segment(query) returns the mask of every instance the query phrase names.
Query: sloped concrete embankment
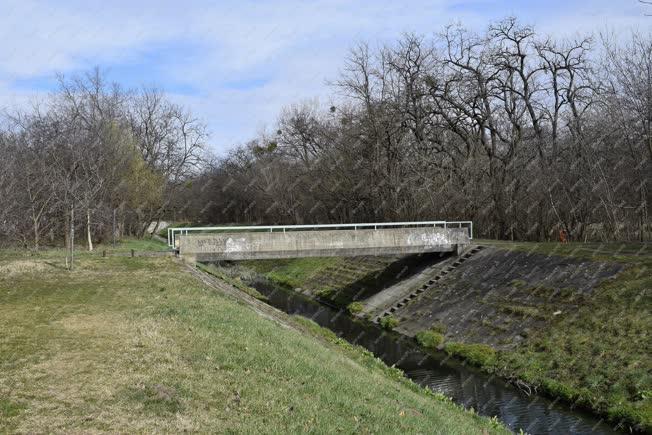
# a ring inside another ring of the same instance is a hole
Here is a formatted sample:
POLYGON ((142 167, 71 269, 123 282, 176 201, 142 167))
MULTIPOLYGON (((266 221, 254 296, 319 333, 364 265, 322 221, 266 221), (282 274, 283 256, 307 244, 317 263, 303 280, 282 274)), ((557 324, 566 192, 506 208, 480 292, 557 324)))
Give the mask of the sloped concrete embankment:
POLYGON ((513 251, 487 247, 473 247, 460 257, 452 257, 372 296, 363 301, 365 308, 364 315, 377 321, 384 315, 391 315, 400 321, 395 330, 411 337, 436 325, 444 326, 448 340, 489 344, 498 349, 513 347, 534 329, 543 326, 557 316, 569 316, 592 295, 593 290, 601 281, 613 277, 623 269, 622 264, 588 261, 574 258, 513 251))

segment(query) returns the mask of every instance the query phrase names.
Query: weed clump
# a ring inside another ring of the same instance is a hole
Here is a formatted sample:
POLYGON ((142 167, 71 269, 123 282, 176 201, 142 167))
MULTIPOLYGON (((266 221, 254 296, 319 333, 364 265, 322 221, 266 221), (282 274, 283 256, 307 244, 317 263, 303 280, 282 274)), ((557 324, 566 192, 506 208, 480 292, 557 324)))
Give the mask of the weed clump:
POLYGON ((356 301, 351 303, 347 306, 347 310, 348 310, 350 314, 355 314, 359 313, 364 309, 364 305, 360 302, 356 301))
POLYGON ((386 317, 382 317, 380 321, 380 325, 383 329, 388 330, 392 330, 397 327, 399 323, 398 319, 392 316, 384 316, 386 317))
POLYGON ((8 399, 0 399, 0 416, 4 418, 8 418, 13 417, 19 415, 25 408, 26 410, 26 405, 16 402, 11 401, 8 399))
POLYGON ((440 333, 432 330, 420 331, 422 332, 417 333, 415 337, 417 342, 423 347, 430 349, 437 349, 442 345, 444 341, 444 336, 440 333))

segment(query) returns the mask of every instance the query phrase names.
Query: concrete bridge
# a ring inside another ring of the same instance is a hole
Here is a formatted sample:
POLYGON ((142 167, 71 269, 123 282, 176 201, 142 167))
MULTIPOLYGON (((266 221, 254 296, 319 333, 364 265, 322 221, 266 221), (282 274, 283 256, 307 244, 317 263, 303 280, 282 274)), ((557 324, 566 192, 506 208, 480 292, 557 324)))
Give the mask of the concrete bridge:
POLYGON ((403 255, 432 252, 445 252, 458 251, 470 243, 472 236, 472 221, 459 222, 429 221, 418 222, 310 225, 226 227, 172 228, 168 229, 168 244, 182 256, 195 261, 209 261, 337 256, 381 255, 403 255))

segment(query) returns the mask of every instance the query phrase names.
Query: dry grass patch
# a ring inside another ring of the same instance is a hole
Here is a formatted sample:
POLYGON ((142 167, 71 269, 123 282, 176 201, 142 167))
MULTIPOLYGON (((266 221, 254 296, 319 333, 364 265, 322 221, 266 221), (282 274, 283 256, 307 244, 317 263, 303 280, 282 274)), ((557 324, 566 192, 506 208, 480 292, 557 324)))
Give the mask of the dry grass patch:
POLYGON ((12 278, 16 277, 20 275, 40 273, 52 268, 52 266, 45 261, 31 260, 10 260, 6 261, 0 262, 0 280, 12 278))

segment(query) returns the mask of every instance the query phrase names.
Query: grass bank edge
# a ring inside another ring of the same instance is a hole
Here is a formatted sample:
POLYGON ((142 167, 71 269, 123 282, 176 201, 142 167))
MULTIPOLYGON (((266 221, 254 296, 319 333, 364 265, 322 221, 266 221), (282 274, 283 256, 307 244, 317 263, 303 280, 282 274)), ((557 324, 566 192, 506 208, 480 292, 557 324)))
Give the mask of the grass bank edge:
MULTIPOLYGON (((467 409, 453 402, 451 398, 425 387, 421 387, 405 376, 403 371, 395 367, 388 366, 371 352, 361 346, 352 344, 338 336, 332 331, 319 325, 312 320, 299 315, 287 315, 300 331, 320 340, 337 349, 347 356, 368 369, 377 370, 390 380, 397 382, 418 394, 435 400, 454 410, 471 416, 479 422, 487 424, 489 428, 502 432, 508 429, 500 422, 496 416, 490 417, 479 416, 473 408, 467 409)), ((256 290, 237 279, 232 278, 221 272, 218 268, 196 263, 197 269, 213 276, 262 301, 267 301, 267 298, 256 290)))
POLYGON ((415 393, 431 398, 451 408, 471 415, 475 418, 490 425, 491 429, 502 430, 506 430, 506 427, 498 420, 497 416, 489 417, 480 416, 473 408, 466 409, 461 405, 457 404, 449 397, 441 393, 434 391, 427 387, 421 387, 410 379, 406 377, 404 372, 398 368, 386 365, 381 359, 375 356, 372 352, 361 346, 352 344, 336 335, 333 331, 319 325, 312 320, 299 315, 291 315, 293 321, 302 327, 302 330, 321 340, 340 349, 344 354, 367 368, 379 370, 387 377, 405 386, 415 393))

